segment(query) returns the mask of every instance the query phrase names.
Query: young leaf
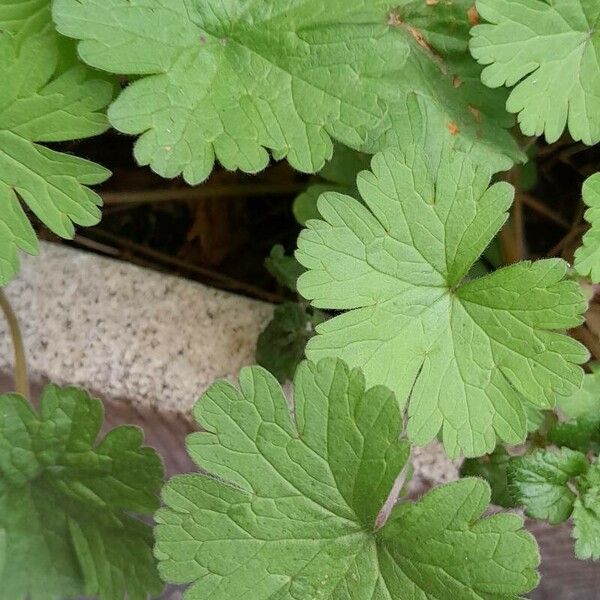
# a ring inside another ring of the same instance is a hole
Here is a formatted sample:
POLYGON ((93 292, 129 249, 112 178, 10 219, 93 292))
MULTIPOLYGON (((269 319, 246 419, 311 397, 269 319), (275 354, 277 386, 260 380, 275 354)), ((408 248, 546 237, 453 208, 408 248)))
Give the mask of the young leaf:
POLYGON ((0 285, 4 285, 18 270, 18 250, 34 254, 37 250, 37 240, 20 203, 24 202, 45 225, 60 237, 73 237, 75 224, 92 225, 99 221, 101 199, 86 186, 104 181, 110 175, 107 170, 91 162, 41 146, 37 142, 55 142, 94 136, 105 130, 108 125, 102 110, 112 98, 112 85, 106 81, 89 78, 89 70, 82 66, 75 66, 57 74, 59 52, 55 34, 45 34, 15 39, 5 32, 0 37, 0 73, 3 83, 0 93, 0 285))
POLYGON ((140 136, 134 149, 137 160, 166 178, 181 175, 192 185, 207 179, 217 158, 226 168, 256 173, 269 163, 269 149, 277 159, 287 158, 292 166, 304 172, 318 172, 332 155, 333 140, 370 154, 389 146, 420 140, 426 145, 432 157, 438 155, 442 142, 453 138, 461 149, 472 149, 476 158, 501 170, 524 157, 504 127, 506 113, 494 109, 480 84, 457 86, 457 72, 464 68, 467 43, 467 10, 456 11, 446 2, 426 6, 428 19, 422 24, 422 11, 415 16, 422 29, 412 26, 410 10, 403 6, 395 9, 388 0, 237 0, 229 1, 149 0, 140 4, 125 0, 55 0, 53 14, 59 32, 82 41, 78 53, 88 64, 110 72, 143 76, 126 89, 108 111, 112 126, 125 133, 140 136), (429 30, 442 23, 457 36, 449 50, 460 53, 462 60, 445 62, 434 50, 446 44, 446 36, 430 35, 429 30))
POLYGON ((354 151, 339 144, 335 144, 332 158, 319 173, 322 182, 312 184, 294 200, 293 210, 296 219, 301 225, 305 225, 308 220, 320 217, 317 208, 317 201, 322 193, 330 191, 337 191, 354 197, 358 195, 356 188, 356 178, 359 172, 369 167, 370 159, 368 155, 354 151))
POLYGON ((595 283, 600 283, 600 173, 596 173, 588 178, 583 184, 582 193, 583 200, 589 209, 585 212, 585 218, 591 226, 587 233, 583 236, 583 245, 576 250, 574 266, 578 273, 584 276, 588 276, 595 283))
POLYGON ((511 458, 507 451, 502 446, 498 446, 491 454, 477 458, 466 459, 461 468, 461 477, 480 477, 487 481, 491 489, 491 500, 493 504, 507 508, 511 508, 517 505, 509 489, 509 485, 507 471, 511 458))
POLYGON ((296 286, 298 278, 305 270, 298 262, 294 256, 286 256, 284 247, 279 244, 272 247, 270 254, 265 260, 265 266, 270 273, 277 280, 279 284, 295 292, 297 291, 296 286))
POLYGON ((600 560, 600 465, 597 458, 595 462, 591 467, 579 485, 580 495, 575 502, 573 517, 574 524, 573 533, 575 540, 575 552, 578 558, 600 560))
POLYGON ((553 525, 564 521, 569 518, 573 510, 576 494, 568 485, 571 480, 585 473, 589 469, 589 464, 584 454, 566 448, 562 448, 556 451, 539 450, 533 454, 511 459, 509 467, 509 477, 511 485, 511 493, 518 503, 524 505, 526 514, 531 517, 539 519, 546 519, 553 525))
POLYGON ((484 84, 493 88, 501 86, 514 87, 505 106, 510 112, 519 113, 518 118, 522 131, 527 135, 544 135, 549 143, 556 141, 561 135, 567 124, 572 137, 591 146, 600 141, 600 30, 596 27, 600 16, 600 6, 596 0, 477 0, 476 4, 479 15, 490 23, 475 26, 472 30, 471 53, 480 64, 488 65, 482 72, 481 77, 484 84))
POLYGON ((257 343, 256 358, 257 362, 271 373, 281 382, 293 379, 296 368, 303 359, 307 342, 314 334, 315 326, 324 321, 326 317, 321 311, 316 310, 299 303, 287 302, 275 308, 273 319, 259 336, 257 343))
POLYGON ((350 187, 328 182, 321 182, 312 184, 295 198, 293 206, 293 212, 297 222, 304 227, 310 219, 319 219, 320 215, 317 208, 318 198, 324 193, 334 191, 352 196, 356 194, 354 187, 350 187))
POLYGON ((349 370, 342 362, 329 359, 316 364, 304 362, 295 376, 295 418, 290 415, 286 399, 274 378, 260 367, 242 370, 239 391, 226 382, 218 382, 199 400, 194 414, 205 433, 192 434, 188 439, 189 454, 208 474, 178 476, 165 486, 163 496, 166 506, 157 513, 156 549, 161 575, 168 581, 193 584, 185 596, 190 600, 228 600, 245 597, 260 600, 279 598, 303 600, 395 598, 512 599, 536 586, 538 556, 533 538, 522 529, 522 521, 514 515, 504 514, 481 519, 489 498, 489 487, 481 480, 467 479, 440 487, 417 502, 397 505, 383 527, 378 529, 378 515, 408 457, 408 445, 400 439, 400 407, 393 394, 380 386, 366 391, 364 379, 358 370, 349 370))
POLYGON ((26 400, 17 395, 0 395, 0 529, 3 533, 3 547, 0 551, 0 600, 62 600, 86 594, 104 600, 122 600, 125 595, 132 600, 145 600, 148 594, 158 594, 162 587, 152 556, 152 533, 150 527, 129 515, 133 513, 149 515, 159 506, 156 492, 162 481, 162 463, 153 449, 142 447, 142 432, 134 427, 119 427, 109 432, 99 444, 95 445, 102 422, 102 404, 79 389, 48 386, 42 397, 39 417, 30 407, 26 400))
POLYGON ((589 559, 596 560, 600 559, 600 487, 594 490, 593 500, 576 499, 573 514, 573 532, 572 534, 575 539, 575 553, 578 558, 584 560, 589 559))
POLYGON ((600 413, 593 416, 581 417, 575 420, 557 423, 548 431, 548 441, 560 447, 565 447, 585 453, 592 451, 597 453, 600 443, 600 413))
POLYGON ((476 456, 491 452, 499 439, 512 444, 524 441, 527 427, 524 400, 540 408, 552 408, 556 394, 570 394, 581 385, 582 373, 578 364, 588 359, 587 351, 577 341, 551 330, 569 328, 581 323, 586 304, 577 282, 563 280, 568 265, 556 259, 516 264, 475 280, 462 280, 505 221, 512 197, 512 188, 504 182, 489 187, 490 170, 474 165, 469 156, 455 152, 445 154, 436 170, 431 167, 424 151, 414 147, 403 152, 391 149, 374 157, 371 172, 361 173, 357 183, 366 206, 351 198, 337 194, 325 194, 318 202, 323 221, 311 221, 299 237, 297 259, 309 270, 298 280, 298 291, 317 307, 350 311, 319 326, 306 351, 311 360, 334 355, 364 370, 369 385, 388 385, 408 407, 408 437, 417 444, 428 444, 440 431, 449 456, 476 456))
POLYGON ((335 144, 332 158, 325 165, 319 173, 320 177, 328 182, 351 188, 355 187, 357 174, 370 166, 370 156, 353 150, 340 144, 335 144))

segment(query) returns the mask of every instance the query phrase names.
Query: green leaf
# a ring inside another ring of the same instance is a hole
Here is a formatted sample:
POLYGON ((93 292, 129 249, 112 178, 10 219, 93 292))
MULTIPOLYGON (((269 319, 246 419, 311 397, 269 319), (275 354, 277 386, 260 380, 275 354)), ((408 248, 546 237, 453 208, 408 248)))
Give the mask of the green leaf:
POLYGON ((148 594, 158 594, 162 587, 152 556, 152 533, 149 526, 134 518, 130 514, 150 515, 158 506, 157 490, 162 481, 162 463, 153 449, 142 447, 143 435, 138 428, 125 426, 113 429, 96 445, 96 438, 101 428, 103 413, 102 404, 81 390, 50 386, 43 392, 39 417, 19 395, 0 395, 0 530, 4 532, 4 561, 0 561, 0 600, 62 600, 82 595, 98 597, 102 600, 122 600, 127 592, 129 600, 145 600, 148 594))
POLYGON ((304 357, 307 342, 314 334, 315 326, 325 320, 326 316, 320 311, 316 310, 299 303, 287 302, 275 308, 273 319, 259 336, 257 343, 256 359, 258 363, 269 371, 281 382, 293 379, 294 374, 297 367, 304 357))
POLYGON ((318 199, 323 193, 334 191, 348 195, 354 196, 356 192, 353 188, 339 185, 338 184, 325 182, 326 183, 316 183, 312 184, 295 198, 293 208, 294 215, 298 223, 303 226, 311 219, 318 219, 321 217, 317 207, 318 199))
POLYGON ((335 191, 355 197, 359 195, 356 186, 356 179, 360 171, 369 168, 370 159, 368 155, 354 151, 339 144, 335 144, 332 158, 319 173, 321 183, 313 183, 295 199, 293 209, 296 220, 303 226, 309 219, 320 218, 317 207, 317 200, 323 192, 335 191))
POLYGON ((9 33, 20 42, 39 34, 45 34, 54 38, 54 42, 58 51, 57 72, 61 72, 75 65, 78 61, 74 41, 57 34, 51 17, 51 0, 0 0, 0 31, 9 33))
POLYGON ((596 363, 592 365, 592 373, 584 375, 582 387, 571 394, 567 396, 558 397, 557 404, 561 412, 566 416, 576 419, 584 417, 600 415, 600 365, 596 363))
POLYGON ((370 156, 353 150, 340 144, 335 144, 333 156, 325 165, 318 175, 323 179, 328 182, 351 188, 355 188, 357 173, 369 168, 370 162, 370 156))
POLYGON ((517 182, 517 186, 522 192, 527 192, 533 189, 536 185, 538 181, 538 165, 535 159, 538 152, 538 146, 534 144, 528 148, 526 155, 527 154, 528 161, 523 164, 518 165, 515 171, 517 182))
POLYGON ((581 499, 576 499, 573 514, 573 536, 575 539, 575 552, 577 557, 582 560, 589 559, 596 560, 600 559, 600 488, 595 490, 595 497, 593 507, 588 507, 581 499))
POLYGON ((501 86, 514 87, 506 104, 507 111, 517 113, 522 132, 527 135, 544 135, 550 144, 559 138, 567 125, 572 137, 591 146, 600 141, 600 30, 597 26, 600 15, 600 5, 594 0, 477 0, 476 5, 480 16, 491 23, 478 25, 472 29, 471 53, 480 64, 487 65, 480 75, 484 84, 493 88, 501 86))
POLYGON ((60 74, 75 66, 87 71, 89 79, 102 79, 110 83, 117 90, 118 84, 115 78, 111 75, 88 68, 80 60, 77 54, 76 44, 74 40, 58 34, 52 19, 52 0, 0 0, 0 31, 9 33, 21 43, 29 38, 40 34, 44 34, 53 37, 58 51, 58 60, 55 74, 60 74))
POLYGON ((534 432, 538 432, 544 423, 547 415, 550 414, 554 415, 554 412, 541 409, 533 403, 523 398, 523 406, 525 413, 527 424, 527 433, 529 434, 534 432))
POLYGON ((573 514, 574 525, 572 534, 575 539, 575 552, 578 558, 600 560, 600 465, 597 459, 580 483, 580 496, 575 502, 573 514))
POLYGON ((565 448, 554 451, 540 450, 530 455, 512 459, 509 466, 509 477, 512 495, 518 503, 524 505, 526 514, 531 517, 539 519, 546 519, 553 525, 567 520, 572 513, 576 495, 569 486, 569 482, 576 477, 586 473, 589 467, 588 462, 584 454, 565 448))
POLYGON ((279 244, 272 247, 270 254, 265 260, 265 266, 269 272, 277 280, 279 284, 295 292, 297 291, 296 286, 298 278, 305 270, 298 262, 295 257, 286 255, 284 247, 279 244))
POLYGON ((51 0, 0 0, 0 25, 3 31, 13 34, 17 34, 26 37, 54 29, 52 22, 51 11, 51 0))
POLYGON ((585 453, 592 451, 597 452, 600 445, 600 413, 594 416, 582 417, 578 419, 565 422, 559 422, 552 427, 548 433, 548 441, 560 447, 567 447, 585 453))
POLYGON ((207 179, 217 159, 225 168, 255 173, 269 163, 269 150, 277 159, 286 158, 295 169, 317 173, 333 155, 333 141, 372 154, 384 148, 420 140, 433 156, 438 156, 443 142, 453 138, 460 149, 472 150, 477 159, 502 171, 524 157, 504 127, 507 114, 490 101, 483 84, 456 86, 457 72, 468 68, 466 8, 459 11, 446 2, 426 7, 421 0, 401 3, 397 9, 387 0, 234 0, 230 1, 154 0, 134 4, 129 0, 55 0, 54 17, 59 33, 81 40, 78 53, 88 64, 113 73, 139 75, 109 109, 109 120, 118 131, 140 136, 135 145, 135 159, 166 178, 181 175, 192 185, 207 179), (434 36, 428 46, 429 30, 444 26, 457 33, 450 46, 446 36, 434 36), (411 17, 421 25, 423 3, 428 16, 421 31, 411 24, 411 17), (449 51, 447 64, 436 52, 436 43, 449 51))
POLYGON ((350 197, 325 193, 318 202, 323 221, 311 221, 299 237, 297 259, 309 270, 298 280, 298 291, 320 309, 351 310, 319 326, 306 351, 311 361, 334 355, 364 370, 369 385, 382 384, 392 388, 402 403, 408 401, 408 436, 416 444, 426 444, 440 433, 449 456, 476 456, 493 451, 499 439, 512 444, 524 441, 527 427, 524 401, 541 408, 553 408, 556 394, 570 394, 581 385, 582 369, 576 365, 585 361, 589 353, 575 340, 553 330, 580 325, 586 304, 577 282, 563 280, 568 265, 557 259, 516 264, 472 281, 462 281, 505 221, 514 190, 506 183, 498 183, 488 188, 491 174, 487 168, 474 165, 469 156, 454 151, 444 155, 438 168, 433 168, 423 150, 412 148, 403 153, 394 149, 375 156, 371 172, 362 173, 357 181, 365 206, 350 197))
POLYGON ((37 240, 23 209, 21 201, 55 234, 68 238, 74 236, 74 225, 94 225, 100 218, 100 198, 86 186, 104 181, 111 174, 105 169, 88 161, 44 147, 38 142, 55 142, 94 136, 105 130, 108 125, 102 110, 112 98, 112 85, 106 81, 90 78, 90 70, 78 64, 58 74, 59 50, 55 34, 45 34, 15 39, 6 33, 0 36, 0 75, 4 83, 0 93, 0 286, 4 284, 18 272, 18 251, 37 253, 37 240))
POLYGON ((188 437, 189 455, 208 473, 175 477, 163 490, 165 507, 157 513, 156 550, 162 576, 168 581, 193 584, 186 594, 188 600, 274 599, 323 600, 391 598, 512 600, 536 586, 539 557, 532 537, 522 529, 522 519, 508 513, 481 519, 489 499, 489 487, 481 480, 467 479, 438 488, 416 503, 403 503, 394 508, 386 524, 378 529, 378 515, 408 457, 408 444, 400 440, 400 407, 393 394, 380 386, 366 391, 362 374, 331 358, 316 365, 304 361, 295 376, 295 414, 293 418, 281 389, 271 375, 259 367, 242 370, 239 391, 226 382, 215 383, 197 403, 195 417, 205 432, 188 437))
POLYGON ((595 283, 600 283, 600 173, 596 173, 590 177, 584 182, 582 190, 582 196, 584 201, 588 208, 585 213, 585 218, 591 227, 586 233, 583 238, 583 245, 576 250, 574 266, 577 271, 580 275, 589 277, 595 283))
POLYGON ((549 441, 559 446, 565 446, 586 453, 590 451, 597 452, 600 445, 600 368, 594 363, 592 373, 584 375, 583 386, 571 395, 558 398, 557 404, 562 416, 567 418, 550 429, 548 436, 549 441))
POLYGON ((8 32, 17 37, 24 39, 40 33, 49 33, 54 31, 51 14, 51 0, 0 0, 0 29, 4 32, 8 32))
POLYGON ((461 477, 479 477, 487 481, 491 489, 491 500, 493 504, 507 508, 511 508, 517 505, 509 489, 509 485, 507 471, 511 457, 508 453, 502 446, 498 446, 493 453, 474 459, 466 459, 461 468, 461 477))

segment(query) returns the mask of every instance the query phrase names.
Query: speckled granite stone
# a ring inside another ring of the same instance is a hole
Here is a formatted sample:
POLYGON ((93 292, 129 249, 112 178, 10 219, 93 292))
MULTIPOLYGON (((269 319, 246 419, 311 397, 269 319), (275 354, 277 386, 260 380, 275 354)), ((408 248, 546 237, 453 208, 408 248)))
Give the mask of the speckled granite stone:
MULTIPOLYGON (((147 415, 149 409, 167 422, 177 413, 190 421, 192 408, 198 397, 215 379, 226 378, 235 381, 240 367, 254 363, 255 340, 272 315, 272 306, 186 280, 63 246, 43 243, 40 257, 24 257, 20 277, 6 288, 6 292, 21 322, 32 379, 83 386, 109 403, 127 403, 146 413, 139 421, 146 429, 151 418, 147 415)), ((414 448, 413 459, 416 475, 411 488, 416 491, 457 477, 457 465, 446 458, 439 444, 434 444, 425 449, 414 448)), ((12 369, 12 349, 4 321, 0 318, 0 372, 9 373, 12 369)), ((173 442, 167 441, 167 447, 177 445, 183 453, 183 430, 173 432, 173 442)))
MULTIPOLYGON (((21 322, 32 376, 86 387, 107 397, 124 398, 145 405, 151 404, 161 409, 188 412, 200 394, 217 378, 234 376, 242 366, 253 363, 256 338, 272 314, 272 306, 189 281, 58 245, 42 244, 41 257, 24 257, 20 277, 6 288, 6 292, 21 322)), ((0 370, 9 368, 12 361, 12 350, 7 335, 0 335, 0 370)), ((0 332, 5 333, 5 325, 2 321, 0 332)))

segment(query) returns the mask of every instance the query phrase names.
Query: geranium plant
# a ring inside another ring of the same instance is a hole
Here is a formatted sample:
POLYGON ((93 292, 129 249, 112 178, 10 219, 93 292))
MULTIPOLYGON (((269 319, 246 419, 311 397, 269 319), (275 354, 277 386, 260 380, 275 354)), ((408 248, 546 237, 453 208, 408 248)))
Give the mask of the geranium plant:
POLYGON ((101 403, 82 390, 48 386, 36 410, 29 404, 18 328, 4 295, 0 304, 10 321, 16 347, 19 393, 0 396, 0 600, 56 600, 84 595, 106 600, 143 599, 160 593, 164 582, 188 585, 187 600, 278 600, 517 599, 537 586, 540 557, 535 540, 516 513, 484 514, 491 503, 555 524, 572 518, 575 553, 582 559, 600 559, 600 373, 586 347, 567 332, 585 322, 587 288, 600 282, 600 175, 590 173, 581 190, 588 228, 571 263, 555 257, 516 261, 491 258, 512 218, 515 176, 537 145, 568 137, 590 146, 600 142, 600 4, 593 0, 207 0, 0 0, 0 285, 6 285, 19 271, 19 253, 38 251, 30 215, 64 239, 101 219, 101 197, 90 188, 110 177, 107 169, 49 144, 95 136, 110 128, 135 137, 134 159, 161 176, 200 185, 219 162, 225 169, 256 173, 278 159, 314 177, 295 203, 293 211, 302 228, 294 257, 276 245, 266 262, 269 270, 290 292, 257 345, 261 365, 241 371, 238 387, 218 381, 199 398, 194 414, 200 431, 189 436, 186 448, 202 472, 179 476, 163 485, 162 461, 135 427, 119 426, 97 442, 103 416, 101 403), (414 502, 406 497, 412 445, 422 446, 439 439, 450 458, 464 458, 461 480, 435 488, 414 502), (287 400, 278 381, 293 380, 293 392, 287 400))

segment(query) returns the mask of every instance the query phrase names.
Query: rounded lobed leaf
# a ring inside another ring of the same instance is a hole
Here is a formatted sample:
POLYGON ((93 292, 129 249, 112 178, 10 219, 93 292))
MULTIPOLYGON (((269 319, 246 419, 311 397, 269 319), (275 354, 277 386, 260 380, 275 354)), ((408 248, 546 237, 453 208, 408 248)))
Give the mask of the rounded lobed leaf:
POLYGON ((159 507, 157 492, 163 477, 162 462, 154 450, 143 446, 143 434, 138 428, 125 426, 113 429, 100 441, 96 442, 103 420, 103 405, 82 390, 49 385, 43 392, 38 416, 21 395, 0 395, 0 544, 0 600, 60 600, 84 595, 106 600, 122 600, 125 595, 132 600, 146 600, 149 594, 159 594, 162 587, 152 555, 152 533, 149 526, 133 515, 149 515, 159 507))
POLYGON ((572 137, 591 146, 600 140, 600 20, 600 5, 594 0, 477 0, 476 5, 480 16, 490 23, 474 26, 470 46, 473 57, 485 67, 481 74, 483 84, 492 87, 506 86, 513 88, 506 104, 507 111, 517 113, 521 129, 525 135, 544 135, 549 143, 556 141, 567 126, 572 137))
POLYGON ((458 600, 512 600, 536 586, 539 555, 533 537, 523 529, 522 519, 510 514, 481 518, 490 500, 490 489, 482 480, 466 479, 437 488, 417 502, 399 504, 381 528, 378 516, 408 456, 408 444, 400 439, 400 407, 392 392, 380 386, 366 390, 364 377, 338 360, 326 359, 316 364, 305 362, 298 368, 294 383, 294 412, 293 416, 280 387, 271 375, 259 367, 242 370, 239 391, 225 381, 216 383, 200 398, 194 413, 204 431, 188 437, 189 453, 206 474, 177 476, 166 485, 162 494, 166 506, 157 513, 156 550, 162 576, 170 582, 192 584, 185 596, 190 600, 227 600, 246 596, 255 600, 282 598, 300 600, 331 600, 417 597, 426 600, 448 597, 458 600))
POLYGON ((311 361, 334 355, 363 370, 369 385, 382 384, 393 390, 403 404, 408 402, 408 436, 416 444, 427 444, 440 433, 449 456, 478 456, 492 451, 499 439, 512 444, 523 442, 527 429, 526 407, 551 408, 557 395, 567 395, 580 387, 583 375, 580 365, 589 357, 583 345, 557 331, 580 325, 587 305, 577 283, 565 280, 567 264, 557 259, 519 263, 472 281, 468 276, 470 269, 506 220, 513 193, 510 185, 500 182, 489 187, 491 171, 475 164, 469 155, 447 151, 435 168, 424 151, 413 146, 405 151, 390 150, 373 157, 372 171, 359 174, 358 185, 364 203, 336 193, 321 195, 318 205, 323 220, 310 220, 300 235, 296 257, 308 269, 298 280, 298 291, 317 307, 348 311, 320 325, 306 348, 311 361))
POLYGON ((73 237, 75 225, 89 226, 99 222, 101 198, 86 186, 104 182, 109 176, 109 171, 91 162, 44 147, 40 142, 57 142, 90 137, 101 133, 109 127, 104 109, 113 97, 113 84, 75 60, 74 47, 67 48, 54 30, 50 20, 50 6, 48 0, 37 0, 25 3, 10 0, 0 3, 0 74, 4 83, 0 93, 0 286, 5 284, 18 272, 18 251, 36 254, 38 249, 36 236, 22 207, 22 202, 55 234, 67 238, 73 237))
POLYGON ((457 4, 413 2, 395 9, 387 0, 261 0, 239 1, 149 0, 133 3, 128 0, 56 0, 53 13, 59 32, 80 41, 78 54, 90 65, 113 73, 141 75, 126 88, 109 110, 110 123, 121 132, 139 136, 135 146, 136 159, 166 178, 181 175, 192 185, 208 178, 217 159, 225 168, 254 173, 267 167, 270 153, 278 159, 287 157, 291 165, 302 172, 318 172, 332 156, 334 140, 371 154, 386 147, 422 140, 432 156, 439 155, 441 140, 454 140, 459 148, 469 149, 499 171, 524 158, 503 126, 508 125, 502 103, 479 83, 466 57, 467 3, 462 0, 457 4))

